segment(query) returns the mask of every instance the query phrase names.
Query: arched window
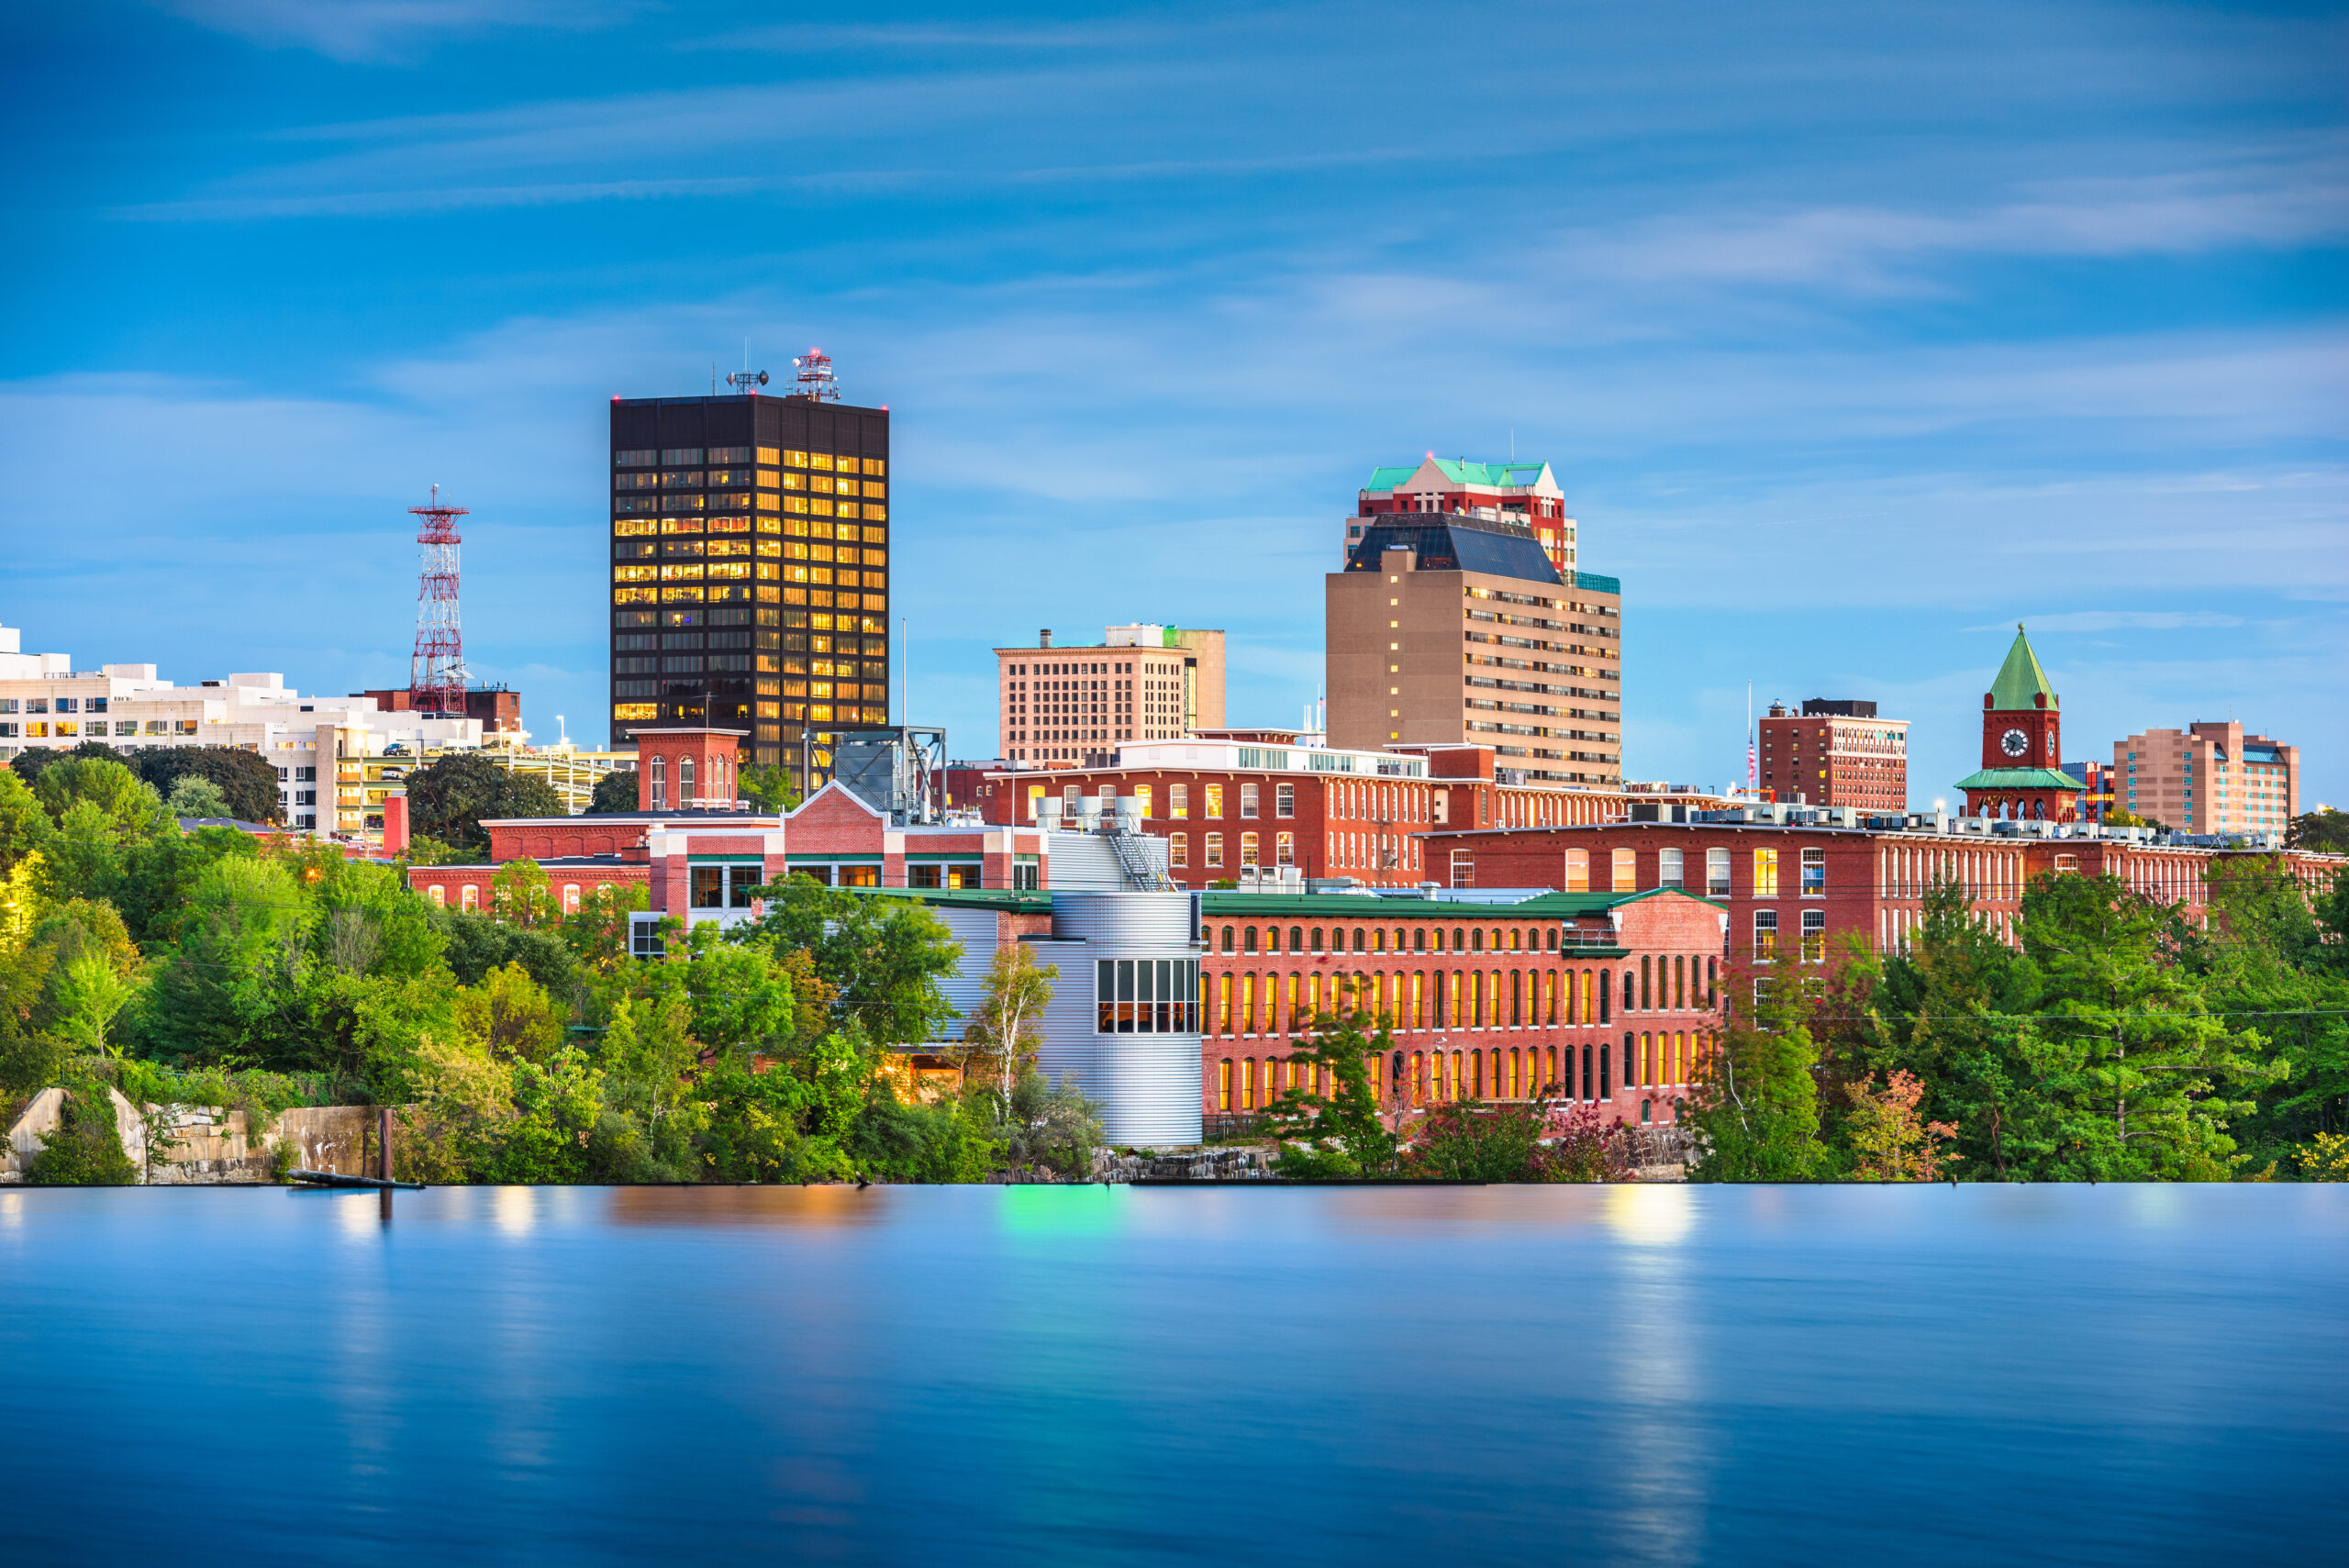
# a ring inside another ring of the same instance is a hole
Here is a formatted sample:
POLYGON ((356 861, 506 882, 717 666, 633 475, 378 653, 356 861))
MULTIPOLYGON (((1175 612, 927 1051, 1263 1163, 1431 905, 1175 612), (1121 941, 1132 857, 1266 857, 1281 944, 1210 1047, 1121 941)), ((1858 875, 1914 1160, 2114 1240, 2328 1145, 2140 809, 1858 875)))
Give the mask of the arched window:
POLYGON ((1241 937, 1241 951, 1252 953, 1258 950, 1258 935, 1257 929, 1252 925, 1244 928, 1241 937))
POLYGON ((656 810, 667 809, 665 775, 666 761, 663 756, 657 754, 651 759, 650 777, 651 807, 656 810))
POLYGON ((1464 951, 1466 945, 1464 932, 1461 929, 1456 928, 1453 933, 1453 951, 1464 951))
POLYGON ((1621 1007, 1627 1013, 1633 1009, 1635 998, 1633 972, 1627 967, 1622 975, 1622 988, 1621 1007))
MULTIPOLYGON (((1610 1021, 1610 1006, 1613 991, 1611 980, 1608 972, 1600 971, 1598 974, 1598 1016, 1597 1021, 1603 1026, 1610 1021)), ((1589 977, 1589 972, 1586 972, 1586 983, 1589 977)), ((1584 1022, 1590 1022, 1586 1015, 1584 1022)))
POLYGON ((465 910, 473 910, 478 907, 479 889, 477 885, 468 883, 462 886, 461 893, 461 907, 465 910))
POLYGON ((1641 1103, 1641 1120, 1642 1124, 1648 1124, 1652 1122, 1652 1102, 1644 1099, 1641 1103))
POLYGON ((1548 951, 1556 952, 1560 946, 1560 934, 1557 929, 1551 929, 1546 932, 1545 944, 1548 951))
POLYGON ((1511 971, 1509 977, 1509 1022, 1511 1027, 1520 1027, 1523 1022, 1523 987, 1524 976, 1522 972, 1511 971))
POLYGON ((1241 1106, 1243 1110, 1253 1110, 1257 1103, 1257 1062, 1255 1058, 1248 1058, 1243 1061, 1241 1075, 1241 1106))
POLYGON ((1353 934, 1353 951, 1357 953, 1367 951, 1365 929, 1360 928, 1355 928, 1353 934))
POLYGON ((581 890, 577 884, 565 884, 562 895, 562 907, 566 913, 577 913, 581 906, 581 890))
POLYGON ((1218 1084, 1218 1110, 1228 1113, 1232 1109, 1234 1064, 1230 1059, 1225 1058, 1219 1063, 1218 1084))
POLYGON ((1293 953, 1303 951, 1303 929, 1298 927, 1291 927, 1288 935, 1288 950, 1293 953))
POLYGON ((1522 951, 1522 932, 1520 929, 1511 927, 1508 935, 1508 951, 1514 952, 1522 951))
POLYGON ((1227 925, 1222 929, 1221 939, 1221 951, 1229 954, 1236 951, 1236 932, 1234 927, 1227 925))
POLYGON ((436 883, 428 889, 429 900, 436 906, 446 906, 446 888, 436 883))
POLYGON ((678 766, 678 790, 679 805, 683 806, 691 804, 695 799, 696 765, 694 758, 687 756, 680 759, 678 766))
POLYGON ((1428 945, 1428 933, 1426 928, 1414 928, 1412 934, 1412 951, 1416 952, 1425 952, 1428 945))

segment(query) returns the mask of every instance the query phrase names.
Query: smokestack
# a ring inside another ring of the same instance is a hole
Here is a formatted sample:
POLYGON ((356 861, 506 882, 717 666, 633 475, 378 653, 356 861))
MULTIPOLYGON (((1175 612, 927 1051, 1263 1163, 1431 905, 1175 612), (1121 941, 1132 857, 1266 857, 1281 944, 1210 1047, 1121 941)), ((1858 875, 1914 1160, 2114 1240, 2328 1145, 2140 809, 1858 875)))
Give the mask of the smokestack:
POLYGON ((1053 633, 1051 628, 1044 628, 1040 631, 1040 648, 1048 650, 1052 648, 1053 633))
POLYGON ((390 858, 403 858, 410 847, 408 804, 404 792, 386 795, 383 807, 383 851, 390 858))

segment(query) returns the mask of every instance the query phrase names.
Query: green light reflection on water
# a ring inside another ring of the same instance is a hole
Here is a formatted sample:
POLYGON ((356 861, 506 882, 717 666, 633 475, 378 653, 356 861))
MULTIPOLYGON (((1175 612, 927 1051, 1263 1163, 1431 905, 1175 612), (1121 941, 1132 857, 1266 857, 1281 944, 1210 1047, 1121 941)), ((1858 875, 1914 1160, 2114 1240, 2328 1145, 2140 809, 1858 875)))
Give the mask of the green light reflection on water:
POLYGON ((1049 1236, 1092 1237, 1121 1234, 1129 1221, 1128 1188, 1123 1185, 1085 1184, 1016 1184, 1004 1187, 999 1211, 1003 1229, 1009 1234, 1049 1236))

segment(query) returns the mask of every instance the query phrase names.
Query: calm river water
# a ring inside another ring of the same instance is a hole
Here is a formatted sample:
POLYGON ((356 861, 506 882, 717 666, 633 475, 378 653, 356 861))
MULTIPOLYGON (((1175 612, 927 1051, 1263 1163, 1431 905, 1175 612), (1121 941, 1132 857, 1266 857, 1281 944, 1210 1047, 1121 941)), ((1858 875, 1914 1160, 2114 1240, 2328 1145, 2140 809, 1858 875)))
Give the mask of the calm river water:
POLYGON ((402 1196, 387 1229, 373 1195, 255 1190, 0 1191, 0 1550, 10 1562, 185 1562, 428 1564, 487 1561, 958 1563, 2120 1562, 2339 1560, 2349 1432, 2349 1188, 2311 1186, 1727 1189, 1661 1187, 1450 1189, 444 1189, 402 1196))

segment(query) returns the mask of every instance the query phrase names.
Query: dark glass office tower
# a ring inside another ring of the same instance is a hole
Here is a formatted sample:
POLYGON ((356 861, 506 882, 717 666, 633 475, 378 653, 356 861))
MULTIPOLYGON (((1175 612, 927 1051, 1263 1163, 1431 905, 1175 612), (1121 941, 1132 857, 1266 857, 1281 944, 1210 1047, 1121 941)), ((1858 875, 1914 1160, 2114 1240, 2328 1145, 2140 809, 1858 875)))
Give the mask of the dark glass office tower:
POLYGON ((701 724, 746 730, 749 760, 798 770, 802 731, 888 723, 889 422, 887 411, 806 398, 736 395, 615 400, 611 406, 611 730, 615 745, 629 744, 635 726, 701 724))

